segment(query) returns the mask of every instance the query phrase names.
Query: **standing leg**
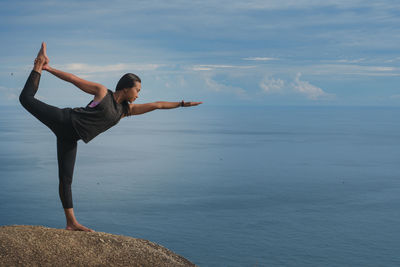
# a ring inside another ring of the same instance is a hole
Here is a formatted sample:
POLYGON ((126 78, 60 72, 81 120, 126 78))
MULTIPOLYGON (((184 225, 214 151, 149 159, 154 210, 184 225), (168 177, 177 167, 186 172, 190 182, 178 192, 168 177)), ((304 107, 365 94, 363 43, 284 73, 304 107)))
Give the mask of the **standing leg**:
POLYGON ((59 195, 64 209, 73 208, 72 196, 71 187, 76 156, 77 150, 77 141, 69 140, 62 140, 61 138, 57 138, 57 153, 59 173, 59 195))
POLYGON ((67 225, 66 228, 68 230, 76 230, 92 232, 94 231, 78 223, 75 217, 73 210, 72 193, 71 188, 74 168, 77 150, 77 141, 72 139, 57 138, 57 153, 59 172, 59 195, 65 212, 67 225))

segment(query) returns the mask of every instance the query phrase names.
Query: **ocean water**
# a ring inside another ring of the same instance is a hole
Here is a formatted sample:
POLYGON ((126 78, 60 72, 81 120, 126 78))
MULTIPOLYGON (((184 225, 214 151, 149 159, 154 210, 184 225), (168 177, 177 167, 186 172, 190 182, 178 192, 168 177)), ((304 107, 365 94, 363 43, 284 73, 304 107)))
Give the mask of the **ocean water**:
MULTIPOLYGON (((78 141, 78 151, 72 188, 75 213, 80 223, 99 231, 147 239, 166 247, 183 256, 200 266, 399 266, 400 220, 400 137, 400 108, 331 107, 218 107, 204 104, 196 107, 157 111, 123 119, 119 124, 97 137, 88 144, 78 141)), ((0 107, 0 225, 25 224, 61 228, 65 228, 65 220, 58 192, 56 140, 52 132, 21 107, 0 107)))

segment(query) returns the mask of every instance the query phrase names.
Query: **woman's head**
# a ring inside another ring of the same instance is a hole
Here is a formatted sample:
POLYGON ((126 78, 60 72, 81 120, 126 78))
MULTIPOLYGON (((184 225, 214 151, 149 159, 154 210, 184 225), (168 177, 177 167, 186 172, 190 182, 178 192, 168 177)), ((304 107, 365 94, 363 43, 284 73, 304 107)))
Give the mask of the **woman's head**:
POLYGON ((141 89, 141 79, 136 75, 132 73, 128 73, 122 76, 117 84, 115 91, 118 91, 123 90, 124 92, 123 94, 126 101, 131 103, 132 102, 137 98, 138 98, 138 94, 141 89))

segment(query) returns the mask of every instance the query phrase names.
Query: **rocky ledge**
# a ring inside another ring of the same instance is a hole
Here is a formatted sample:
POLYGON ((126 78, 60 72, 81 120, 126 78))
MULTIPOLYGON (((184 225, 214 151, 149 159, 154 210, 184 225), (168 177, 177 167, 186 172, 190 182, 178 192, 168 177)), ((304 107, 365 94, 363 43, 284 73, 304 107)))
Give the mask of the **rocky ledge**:
POLYGON ((147 240, 112 234, 101 232, 92 232, 70 231, 62 229, 57 229, 40 226, 10 225, 12 226, 0 226, 0 266, 175 266, 196 266, 186 259, 159 245, 147 240))

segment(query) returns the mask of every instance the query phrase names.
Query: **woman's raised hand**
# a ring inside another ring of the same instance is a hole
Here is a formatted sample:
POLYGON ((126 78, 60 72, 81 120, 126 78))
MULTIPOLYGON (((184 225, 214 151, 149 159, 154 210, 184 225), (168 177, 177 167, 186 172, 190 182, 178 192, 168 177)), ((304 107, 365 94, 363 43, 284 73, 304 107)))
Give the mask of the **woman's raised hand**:
POLYGON ((42 70, 49 70, 50 68, 49 62, 47 60, 43 66, 42 65, 42 70))

